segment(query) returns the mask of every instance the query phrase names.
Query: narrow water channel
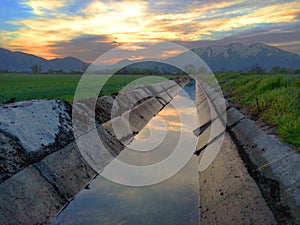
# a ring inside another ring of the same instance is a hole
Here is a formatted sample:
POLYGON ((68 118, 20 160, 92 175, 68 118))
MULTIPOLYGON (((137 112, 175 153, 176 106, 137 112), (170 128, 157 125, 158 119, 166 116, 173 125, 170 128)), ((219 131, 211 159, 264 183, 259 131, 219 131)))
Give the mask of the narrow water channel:
MULTIPOLYGON (((198 167, 198 162, 196 157, 192 156, 188 163, 176 174, 165 181, 153 185, 137 187, 127 186, 115 183, 104 178, 100 175, 92 181, 88 188, 83 190, 75 196, 74 200, 52 221, 52 224, 85 224, 114 225, 118 224, 127 225, 190 225, 199 224, 198 167)), ((195 109, 184 108, 176 109, 170 103, 151 120, 145 128, 141 130, 129 146, 121 152, 117 159, 132 165, 149 165, 158 162, 169 156, 177 144, 181 132, 188 132, 190 139, 195 138, 192 131, 196 128, 195 117, 195 113, 190 112, 195 109), (180 123, 178 114, 185 114, 190 116, 189 124, 182 124, 180 123), (157 145, 159 141, 154 137, 161 138, 161 132, 167 130, 166 135, 161 143, 157 145), (144 151, 137 151, 140 147, 142 142, 144 151), (165 126, 161 125, 164 120, 165 126), (155 136, 153 132, 157 132, 155 136)), ((187 98, 186 93, 189 93, 190 98, 194 99, 195 91, 194 85, 189 85, 185 87, 185 94, 182 90, 172 101, 183 101, 187 98)), ((157 175, 161 172, 157 170, 157 175)))

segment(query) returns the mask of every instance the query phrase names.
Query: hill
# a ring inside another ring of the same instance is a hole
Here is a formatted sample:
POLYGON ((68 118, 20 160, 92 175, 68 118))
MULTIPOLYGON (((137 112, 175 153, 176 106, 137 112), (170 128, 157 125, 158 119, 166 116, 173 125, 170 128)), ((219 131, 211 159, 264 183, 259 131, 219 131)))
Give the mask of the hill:
POLYGON ((31 72, 31 67, 34 65, 38 65, 42 72, 47 72, 50 70, 55 70, 57 71, 62 70, 66 72, 72 72, 72 71, 76 72, 83 71, 88 64, 79 60, 79 59, 73 57, 59 58, 51 60, 47 60, 43 58, 34 55, 21 52, 14 52, 1 48, 0 49, 0 70, 5 71, 5 70, 9 71, 20 72, 31 72))
MULTIPOLYGON (((233 43, 225 46, 213 46, 191 49, 196 54, 208 65, 213 72, 240 71, 248 71, 253 69, 262 68, 269 70, 273 67, 278 66, 282 68, 300 69, 300 55, 282 50, 278 48, 260 43, 249 45, 244 45, 240 43, 233 43)), ((187 58, 186 57, 187 53, 183 53, 174 57, 168 58, 162 61, 166 63, 152 62, 150 58, 148 62, 131 61, 131 65, 127 67, 127 73, 133 72, 138 69, 142 70, 149 69, 153 71, 157 71, 163 74, 167 73, 172 74, 177 72, 176 68, 167 64, 168 62, 177 65, 185 66, 187 58)), ((120 69, 127 60, 123 60, 114 65, 120 69)))

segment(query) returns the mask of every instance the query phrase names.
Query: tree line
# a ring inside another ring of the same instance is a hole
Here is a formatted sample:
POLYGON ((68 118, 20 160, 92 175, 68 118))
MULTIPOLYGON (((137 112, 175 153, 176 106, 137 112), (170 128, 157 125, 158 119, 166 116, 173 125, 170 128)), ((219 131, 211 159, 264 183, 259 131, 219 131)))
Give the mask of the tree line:
MULTIPOLYGON (((164 68, 160 69, 156 68, 153 69, 149 68, 142 69, 136 68, 129 68, 125 67, 118 70, 115 74, 126 75, 171 75, 169 74, 178 75, 182 75, 187 74, 179 69, 174 67, 172 70, 167 70, 164 68)), ((270 69, 266 69, 258 64, 254 64, 250 69, 246 70, 239 71, 231 70, 229 71, 221 70, 214 73, 242 72, 243 73, 266 74, 300 74, 300 69, 280 67, 281 66, 274 66, 270 69)), ((25 71, 21 73, 47 74, 82 74, 86 71, 87 67, 85 67, 80 71, 70 71, 68 72, 61 69, 58 70, 50 69, 46 72, 42 70, 41 65, 35 64, 30 67, 31 71, 25 71)), ((16 73, 16 71, 0 70, 0 73, 16 73)), ((194 68, 187 68, 186 71, 193 73, 194 68)), ((96 74, 104 74, 106 71, 95 71, 96 74)))
POLYGON ((220 73, 237 72, 245 73, 260 74, 287 74, 296 75, 300 74, 300 69, 282 67, 278 66, 274 66, 270 69, 267 69, 263 67, 258 64, 256 64, 251 67, 251 68, 247 70, 237 71, 233 70, 229 71, 223 71, 225 70, 218 71, 215 73, 220 73))

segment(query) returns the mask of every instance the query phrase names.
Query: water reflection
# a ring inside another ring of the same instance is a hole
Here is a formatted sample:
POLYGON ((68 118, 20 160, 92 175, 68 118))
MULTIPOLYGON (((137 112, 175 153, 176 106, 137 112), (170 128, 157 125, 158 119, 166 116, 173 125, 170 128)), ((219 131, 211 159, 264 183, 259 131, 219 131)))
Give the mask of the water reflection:
MULTIPOLYGON (((90 189, 86 189, 80 192, 75 198, 51 224, 124 224, 128 225, 155 224, 165 224, 179 225, 199 224, 198 217, 198 181, 197 158, 193 156, 189 161, 176 175, 165 181, 154 185, 143 187, 133 187, 117 184, 107 180, 99 175, 90 185, 90 189)), ((193 113, 191 108, 183 108, 174 113, 174 109, 170 104, 155 117, 151 121, 136 137, 129 147, 124 149, 118 157, 118 160, 133 165, 149 165, 161 161, 170 155, 177 144, 181 132, 185 132, 192 143, 195 138, 192 132, 195 128, 195 113, 193 113), (182 124, 179 119, 179 114, 185 114, 190 116, 188 123, 182 124), (163 142, 158 145, 164 135, 163 142), (145 151, 145 149, 154 149, 150 151, 145 151)), ((175 98, 180 101, 188 96, 180 95, 175 98)), ((187 87, 190 93, 194 93, 193 87, 187 87)), ((161 173, 167 172, 167 167, 166 171, 162 170, 156 172, 161 173)), ((140 178, 131 176, 131 180, 140 178)), ((155 176, 155 174, 147 174, 150 176, 155 176)))

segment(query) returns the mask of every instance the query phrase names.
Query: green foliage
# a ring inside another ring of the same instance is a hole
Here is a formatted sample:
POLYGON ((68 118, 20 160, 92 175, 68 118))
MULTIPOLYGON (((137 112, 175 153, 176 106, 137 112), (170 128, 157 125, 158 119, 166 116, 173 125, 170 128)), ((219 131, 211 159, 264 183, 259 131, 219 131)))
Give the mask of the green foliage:
POLYGON ((251 113, 259 118, 264 118, 269 123, 275 127, 277 133, 282 140, 298 147, 300 146, 300 75, 290 75, 286 74, 270 75, 263 75, 235 73, 230 73, 226 74, 218 74, 217 76, 224 94, 228 100, 241 104, 248 108, 251 113))
POLYGON ((41 70, 40 66, 37 64, 35 64, 30 67, 33 73, 39 73, 41 70))

